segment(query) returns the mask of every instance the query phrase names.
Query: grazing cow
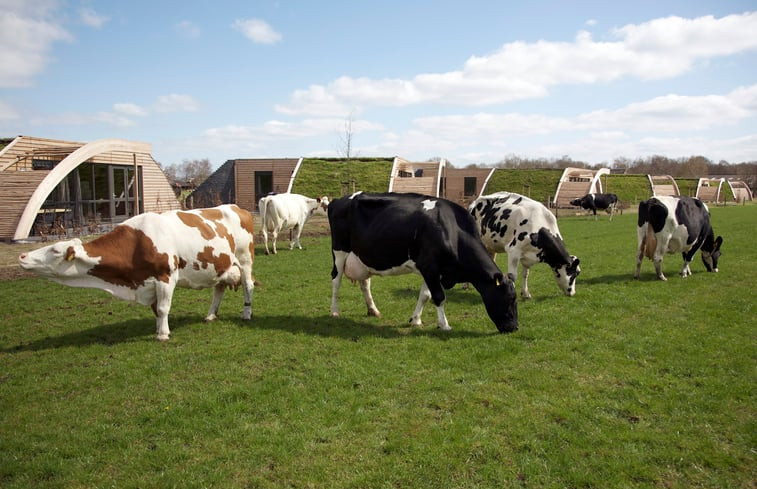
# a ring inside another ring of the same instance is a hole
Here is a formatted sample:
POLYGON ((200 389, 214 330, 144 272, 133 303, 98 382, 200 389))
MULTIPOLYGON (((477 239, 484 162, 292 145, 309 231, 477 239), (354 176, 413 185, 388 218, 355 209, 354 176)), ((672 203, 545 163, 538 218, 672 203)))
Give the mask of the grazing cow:
POLYGON ((298 249, 302 249, 300 242, 300 236, 305 223, 315 214, 326 215, 326 210, 329 204, 328 198, 324 197, 317 199, 310 198, 299 194, 283 193, 266 196, 260 199, 259 204, 266 255, 269 255, 268 240, 268 232, 272 232, 272 242, 273 254, 277 253, 276 243, 279 232, 283 229, 294 230, 294 236, 290 243, 290 251, 296 245, 298 249))
POLYGON ((512 277, 505 277, 487 253, 480 240, 473 220, 463 207, 446 200, 417 194, 374 194, 359 193, 333 201, 329 207, 328 214, 331 230, 333 259, 331 317, 339 316, 338 293, 343 275, 359 282, 368 310, 368 315, 380 316, 370 292, 370 275, 391 275, 413 273, 421 275, 423 282, 416 308, 410 321, 414 325, 420 326, 423 305, 431 298, 437 309, 437 325, 442 330, 451 330, 444 311, 445 291, 460 282, 471 282, 481 295, 488 314, 500 332, 511 332, 517 330, 517 302, 512 277))
POLYGON ((701 248, 702 260, 708 272, 718 272, 718 260, 720 256, 723 238, 719 236, 715 238, 710 222, 710 214, 706 205, 698 199, 689 197, 657 196, 639 204, 637 236, 638 240, 638 249, 636 267, 634 278, 639 279, 641 265, 644 255, 653 260, 657 276, 661 280, 667 280, 661 269, 664 254, 682 252, 684 264, 681 273, 682 278, 692 274, 689 265, 697 250, 701 248))
POLYGON ((20 267, 62 284, 77 287, 100 288, 119 298, 151 306, 156 316, 157 340, 168 341, 170 333, 168 319, 173 293, 176 286, 196 289, 214 287, 213 299, 205 321, 215 320, 226 286, 236 288, 242 283, 244 294, 243 319, 251 319, 251 302, 254 283, 252 271, 254 257, 253 238, 253 218, 248 212, 235 205, 223 205, 215 208, 142 214, 128 219, 103 236, 84 244, 78 239, 63 241, 19 255, 20 267))
POLYGON ((571 205, 580 207, 587 210, 587 217, 592 211, 594 215, 596 221, 597 219, 597 209, 606 211, 610 213, 610 222, 613 218, 614 213, 618 200, 617 195, 613 193, 589 193, 580 198, 575 199, 569 202, 571 205))
POLYGON ((522 280, 521 296, 526 299, 530 298, 527 281, 530 268, 536 263, 545 262, 553 269, 558 285, 565 295, 574 296, 576 279, 580 272, 579 259, 573 255, 569 255, 559 231, 556 218, 544 205, 527 197, 514 193, 500 192, 480 197, 469 206, 469 210, 477 222, 484 245, 493 257, 500 251, 508 254, 508 273, 516 276, 518 264, 522 264, 522 280))

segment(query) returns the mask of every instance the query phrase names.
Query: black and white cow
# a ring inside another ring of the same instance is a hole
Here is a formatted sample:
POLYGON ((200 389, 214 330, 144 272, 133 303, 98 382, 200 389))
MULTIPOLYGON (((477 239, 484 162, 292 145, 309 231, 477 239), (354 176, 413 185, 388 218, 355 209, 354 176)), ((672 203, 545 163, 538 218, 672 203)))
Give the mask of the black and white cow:
POLYGON ((569 255, 559 231, 556 218, 544 205, 527 197, 515 193, 499 192, 477 198, 468 208, 478 224, 483 243, 492 256, 504 251, 508 255, 508 273, 516 276, 519 262, 523 268, 522 272, 523 278, 521 293, 523 298, 530 298, 527 281, 530 268, 536 263, 545 262, 553 269, 559 288, 567 295, 572 297, 575 293, 576 279, 580 272, 579 259, 573 255, 569 255))
POLYGON ((424 279, 411 324, 420 325, 423 306, 430 298, 436 306, 438 327, 443 330, 451 329, 444 312, 445 290, 461 282, 471 282, 482 297, 487 313, 500 332, 511 332, 517 330, 517 300, 512 277, 505 277, 486 251, 478 236, 475 222, 463 207, 443 199, 415 194, 384 193, 380 194, 357 193, 334 201, 329 205, 328 216, 331 230, 333 259, 331 317, 339 316, 338 293, 343 275, 359 282, 368 310, 368 315, 380 316, 370 292, 370 276, 375 275, 389 275, 417 273, 424 279))
POLYGON ((637 235, 638 241, 638 248, 636 268, 634 278, 639 279, 642 260, 646 256, 654 261, 657 277, 661 280, 667 280, 661 269, 664 254, 682 252, 684 264, 681 273, 682 278, 692 274, 689 265, 697 250, 701 249, 701 256, 707 271, 717 272, 723 238, 719 236, 716 239, 710 222, 710 214, 706 205, 698 199, 689 197, 658 196, 642 202, 639 206, 637 235))
POLYGON ((610 220, 612 220, 618 201, 617 195, 613 193, 589 193, 580 198, 575 199, 569 202, 571 205, 580 207, 587 210, 587 215, 592 212, 596 221, 597 217, 597 209, 606 211, 610 213, 610 220))

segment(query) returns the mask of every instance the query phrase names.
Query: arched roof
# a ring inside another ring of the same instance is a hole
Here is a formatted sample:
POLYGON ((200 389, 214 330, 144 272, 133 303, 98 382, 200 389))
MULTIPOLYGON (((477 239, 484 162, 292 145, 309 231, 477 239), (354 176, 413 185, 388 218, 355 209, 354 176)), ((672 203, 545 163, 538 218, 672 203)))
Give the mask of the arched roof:
POLYGON ((37 214, 47 197, 66 176, 74 169, 91 158, 100 154, 115 151, 139 153, 151 153, 151 147, 149 143, 130 141, 119 139, 102 139, 84 145, 72 152, 51 170, 37 187, 27 202, 16 229, 14 240, 24 239, 29 236, 37 214))

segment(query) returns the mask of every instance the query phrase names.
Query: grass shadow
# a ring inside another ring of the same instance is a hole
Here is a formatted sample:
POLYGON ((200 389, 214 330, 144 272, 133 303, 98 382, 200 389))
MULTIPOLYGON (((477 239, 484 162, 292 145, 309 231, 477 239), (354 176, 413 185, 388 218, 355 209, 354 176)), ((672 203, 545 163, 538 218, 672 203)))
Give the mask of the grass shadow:
POLYGON ((266 329, 280 331, 287 331, 293 334, 307 334, 333 338, 339 338, 346 341, 358 341, 365 338, 380 338, 393 339, 421 335, 446 340, 457 338, 486 337, 498 334, 496 330, 490 332, 470 331, 455 329, 451 331, 442 331, 434 326, 426 325, 421 327, 413 326, 407 323, 402 323, 397 325, 375 324, 383 319, 366 316, 362 322, 342 316, 334 318, 327 316, 312 317, 294 316, 254 316, 251 322, 237 320, 240 325, 255 329, 266 329))
MULTIPOLYGON (((130 341, 137 338, 155 342, 155 319, 148 317, 131 319, 126 321, 105 324, 82 330, 63 334, 59 336, 50 336, 37 340, 1 349, 0 353, 15 353, 27 351, 38 351, 70 347, 82 347, 94 345, 103 345, 110 346, 130 341)), ((187 325, 197 321, 197 316, 187 315, 170 316, 170 328, 172 333, 187 325)))

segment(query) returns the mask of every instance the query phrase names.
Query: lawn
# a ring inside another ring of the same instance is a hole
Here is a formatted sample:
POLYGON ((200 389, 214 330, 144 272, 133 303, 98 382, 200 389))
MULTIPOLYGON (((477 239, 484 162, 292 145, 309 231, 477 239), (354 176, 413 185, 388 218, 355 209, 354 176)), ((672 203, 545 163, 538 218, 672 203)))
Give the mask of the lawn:
POLYGON ((753 488, 757 479, 755 387, 755 298, 757 250, 753 243, 757 206, 712 208, 712 222, 724 241, 719 274, 706 273, 697 254, 690 278, 680 279, 681 256, 667 255, 663 267, 669 282, 656 281, 652 263, 644 261, 641 280, 634 281, 636 215, 628 212, 613 219, 560 218, 560 227, 570 253, 580 256, 582 269, 575 298, 562 297, 546 264, 534 267, 529 280, 533 300, 520 302, 520 330, 500 335, 487 317, 477 293, 456 287, 449 292, 446 310, 453 332, 436 331, 433 306, 424 311, 424 328, 408 327, 421 280, 414 276, 373 279, 374 298, 384 317, 367 318, 359 289, 345 281, 341 293, 341 319, 329 318, 331 256, 328 237, 304 237, 302 252, 282 246, 278 256, 266 256, 257 248, 252 322, 238 320, 243 300, 241 291, 227 293, 218 322, 203 324, 212 291, 177 290, 170 318, 172 340, 156 342, 151 309, 116 300, 101 291, 69 288, 35 278, 0 281, 0 488, 58 487, 469 488, 479 487, 588 488, 753 488))

